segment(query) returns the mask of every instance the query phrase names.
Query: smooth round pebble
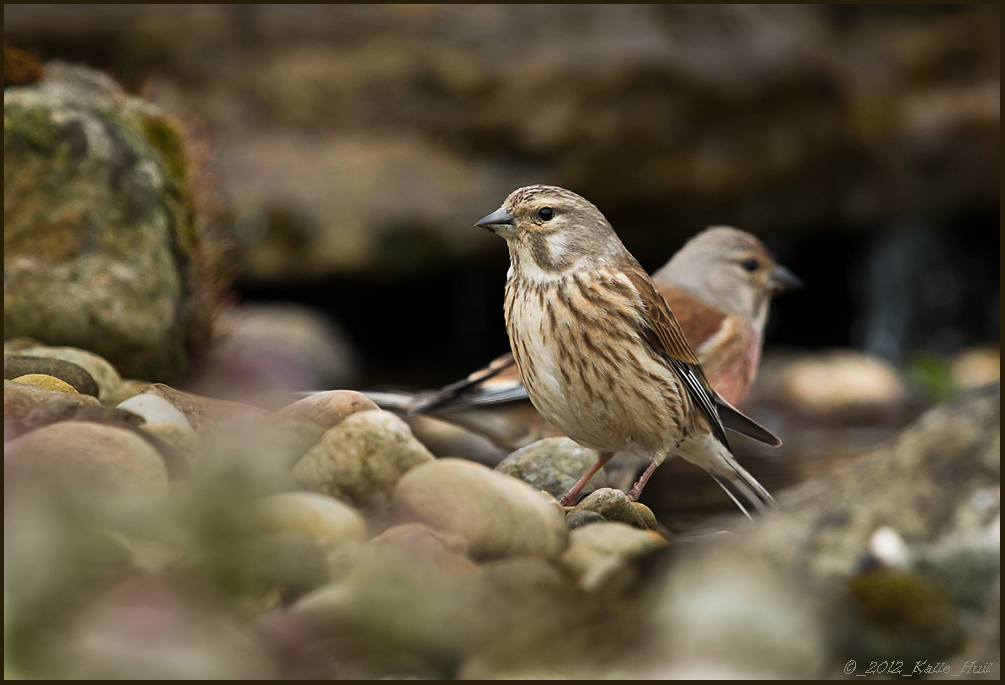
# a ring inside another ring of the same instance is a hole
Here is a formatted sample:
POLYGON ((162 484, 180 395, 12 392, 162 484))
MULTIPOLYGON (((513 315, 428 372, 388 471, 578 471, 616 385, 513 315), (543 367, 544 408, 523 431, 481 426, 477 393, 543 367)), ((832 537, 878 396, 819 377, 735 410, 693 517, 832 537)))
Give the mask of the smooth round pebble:
POLYGON ((5 341, 3 346, 4 354, 16 354, 26 349, 43 346, 37 339, 26 337, 16 337, 5 341))
POLYGON ((412 470, 401 479, 394 493, 395 508, 402 514, 441 530, 460 535, 467 541, 471 555, 476 558, 496 558, 520 555, 554 558, 566 547, 568 535, 563 514, 559 506, 528 484, 516 479, 493 471, 481 465, 458 459, 445 458, 412 470))
POLYGON ((199 438, 191 427, 181 425, 177 423, 144 423, 137 428, 144 433, 165 442, 169 447, 179 452, 189 467, 193 466, 193 459, 199 448, 199 438))
POLYGON ((622 523, 612 522, 604 522, 578 528, 570 533, 569 547, 566 553, 571 553, 577 548, 588 548, 604 554, 629 555, 647 551, 667 544, 666 540, 660 535, 652 531, 640 530, 622 523))
POLYGON ((326 429, 332 428, 349 416, 360 412, 378 410, 379 408, 374 402, 361 393, 348 390, 334 390, 317 393, 286 406, 277 412, 275 416, 279 419, 314 423, 326 429))
POLYGON ((198 432, 209 426, 227 422, 249 414, 255 417, 271 416, 271 412, 249 405, 232 401, 213 399, 181 391, 161 383, 154 383, 146 386, 139 394, 157 396, 166 400, 185 415, 191 426, 198 432))
POLYGON ((330 550, 346 542, 363 542, 366 538, 366 523, 356 511, 347 505, 330 497, 314 493, 294 492, 269 496, 259 502, 258 509, 260 524, 266 533, 291 533, 300 534, 310 539, 322 550, 330 550))
POLYGON ((142 417, 150 424, 157 424, 161 423, 174 424, 185 428, 192 429, 191 424, 183 413, 162 397, 154 395, 137 395, 118 404, 117 408, 129 411, 142 417))
POLYGON ((10 474, 71 484, 75 487, 84 484, 145 493, 156 496, 166 496, 168 492, 168 471, 159 453, 143 439, 129 430, 92 422, 64 421, 38 429, 7 444, 5 448, 5 466, 10 474))
POLYGON ((585 511, 591 511, 601 515, 605 520, 625 523, 644 530, 648 528, 642 515, 625 493, 620 490, 612 488, 601 488, 585 498, 576 506, 576 510, 585 511))
POLYGON ((6 421, 11 421, 23 419, 39 401, 23 392, 17 390, 12 387, 8 388, 5 380, 4 395, 4 405, 3 416, 6 421))
POLYGON ((8 379, 16 378, 30 374, 42 374, 60 379, 73 387, 79 393, 98 397, 98 386, 86 370, 80 366, 64 360, 51 358, 4 354, 4 377, 8 379))
POLYGON ((457 535, 442 532, 420 523, 412 523, 392 527, 370 540, 367 546, 399 554, 410 563, 425 563, 433 565, 452 577, 460 577, 477 571, 478 567, 466 556, 467 544, 465 540, 457 535))
POLYGON ((635 501, 631 503, 641 517, 646 528, 650 530, 656 531, 658 527, 658 522, 653 512, 643 503, 635 501))
POLYGON ((142 418, 125 411, 100 405, 93 396, 52 392, 52 397, 37 403, 24 418, 24 423, 34 429, 60 421, 90 421, 109 424, 126 424, 132 426, 142 424, 142 418), (79 400, 85 396, 95 403, 84 403, 79 400))
POLYGON ((70 394, 78 394, 76 389, 68 383, 58 378, 43 374, 28 374, 13 379, 13 382, 36 386, 45 389, 70 394))
POLYGON ((27 384, 12 381, 4 380, 4 419, 9 420, 16 420, 24 418, 40 404, 55 399, 60 399, 88 406, 101 406, 95 397, 76 393, 72 394, 50 390, 27 384))
POLYGON ((589 590, 597 588, 618 568, 623 564, 624 559, 666 545, 667 541, 657 533, 616 522, 604 522, 581 526, 571 531, 569 544, 560 561, 579 578, 581 586, 589 590))
POLYGON ((566 524, 570 531, 577 528, 594 523, 599 523, 607 520, 597 512, 584 510, 573 510, 568 513, 566 519, 566 524))
POLYGON ((57 347, 40 346, 23 349, 18 353, 23 356, 44 357, 61 360, 74 364, 82 368, 93 380, 97 387, 99 399, 104 400, 106 396, 115 390, 122 381, 121 377, 113 365, 101 356, 88 351, 72 347, 57 347))
MULTIPOLYGON (((593 450, 582 447, 567 437, 553 437, 540 440, 513 452, 495 467, 496 471, 519 479, 556 497, 560 497, 568 491, 597 459, 597 453, 593 450)), ((583 488, 583 494, 589 494, 602 485, 603 477, 595 477, 583 488)))
POLYGON ((110 406, 115 406, 126 400, 139 394, 152 383, 150 381, 131 379, 125 379, 111 392, 101 398, 103 404, 110 406))
POLYGON ((379 410, 353 414, 325 433, 318 444, 309 450, 293 468, 292 474, 298 481, 318 487, 324 492, 358 506, 382 508, 389 503, 391 491, 403 474, 420 465, 435 461, 433 455, 415 439, 407 425, 395 415, 379 410))

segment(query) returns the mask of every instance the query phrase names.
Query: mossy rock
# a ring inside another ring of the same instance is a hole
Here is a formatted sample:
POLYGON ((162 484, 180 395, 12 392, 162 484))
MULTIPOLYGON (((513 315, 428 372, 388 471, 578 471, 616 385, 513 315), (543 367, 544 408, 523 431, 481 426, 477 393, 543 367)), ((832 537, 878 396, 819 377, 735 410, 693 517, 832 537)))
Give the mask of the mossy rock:
POLYGON ((184 140, 175 125, 154 106, 124 93, 109 77, 85 68, 56 63, 47 65, 44 79, 35 84, 4 90, 4 315, 5 337, 30 336, 51 345, 69 345, 101 354, 127 376, 169 381, 180 377, 201 334, 194 311, 193 261, 198 248, 194 204, 188 188, 189 165, 184 140))

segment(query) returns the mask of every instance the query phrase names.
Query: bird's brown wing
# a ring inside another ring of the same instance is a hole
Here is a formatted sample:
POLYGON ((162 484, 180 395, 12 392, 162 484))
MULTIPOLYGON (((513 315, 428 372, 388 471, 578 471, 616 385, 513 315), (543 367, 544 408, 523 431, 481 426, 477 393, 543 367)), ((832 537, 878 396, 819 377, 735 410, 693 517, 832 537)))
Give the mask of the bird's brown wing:
MULTIPOLYGON (((724 431, 724 426, 751 438, 772 446, 781 446, 781 440, 765 428, 743 414, 719 396, 710 385, 693 352, 687 344, 682 331, 665 299, 648 277, 639 277, 645 273, 639 268, 635 270, 626 269, 626 273, 642 297, 649 319, 648 325, 653 331, 653 335, 648 337, 649 341, 658 351, 662 349, 671 364, 685 382, 685 386, 701 411, 708 418, 715 436, 728 447, 724 431), (654 345, 653 336, 657 339, 660 346, 654 345), (681 351, 681 340, 687 349, 681 351), (687 360, 686 353, 695 361, 687 360)), ((690 306, 681 310, 690 313, 690 306)), ((723 321, 720 317, 718 325, 723 321)))
POLYGON ((665 299, 642 268, 637 263, 623 270, 639 294, 645 309, 645 324, 641 332, 643 337, 656 353, 667 360, 682 382, 692 400, 709 422, 713 434, 724 446, 729 447, 724 428, 715 406, 715 392, 711 388, 702 370, 697 357, 691 348, 665 299))

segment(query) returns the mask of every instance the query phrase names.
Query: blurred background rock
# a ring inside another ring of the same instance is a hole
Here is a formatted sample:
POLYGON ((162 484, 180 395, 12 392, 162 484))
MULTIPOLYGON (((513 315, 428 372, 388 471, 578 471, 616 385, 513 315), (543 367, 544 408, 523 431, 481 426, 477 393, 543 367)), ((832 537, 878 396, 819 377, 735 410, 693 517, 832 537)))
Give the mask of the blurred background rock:
POLYGON ((920 366, 930 382, 965 347, 999 340, 1000 11, 997 6, 914 7, 730 6, 84 6, 19 5, 4 7, 5 39, 45 62, 56 58, 97 67, 179 120, 206 152, 219 226, 235 237, 238 297, 312 305, 341 323, 359 350, 358 384, 436 386, 459 377, 506 349, 501 307, 506 250, 471 224, 520 185, 542 181, 572 188, 598 204, 645 267, 657 268, 690 236, 708 224, 732 224, 759 235, 808 285, 804 291, 778 300, 766 341, 804 348, 856 346, 898 365, 920 366))

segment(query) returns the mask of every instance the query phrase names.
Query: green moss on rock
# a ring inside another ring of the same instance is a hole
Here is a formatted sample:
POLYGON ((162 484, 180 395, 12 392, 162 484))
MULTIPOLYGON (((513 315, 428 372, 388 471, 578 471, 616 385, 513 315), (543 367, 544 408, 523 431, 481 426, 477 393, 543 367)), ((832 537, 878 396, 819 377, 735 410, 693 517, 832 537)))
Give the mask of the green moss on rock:
POLYGON ((185 369, 207 318, 196 316, 193 260, 200 249, 188 179, 190 167, 182 134, 157 108, 127 95, 107 76, 81 67, 53 63, 41 83, 5 90, 4 147, 4 221, 5 337, 29 336, 49 344, 79 347, 104 356, 125 375, 167 381, 177 379, 185 369))

